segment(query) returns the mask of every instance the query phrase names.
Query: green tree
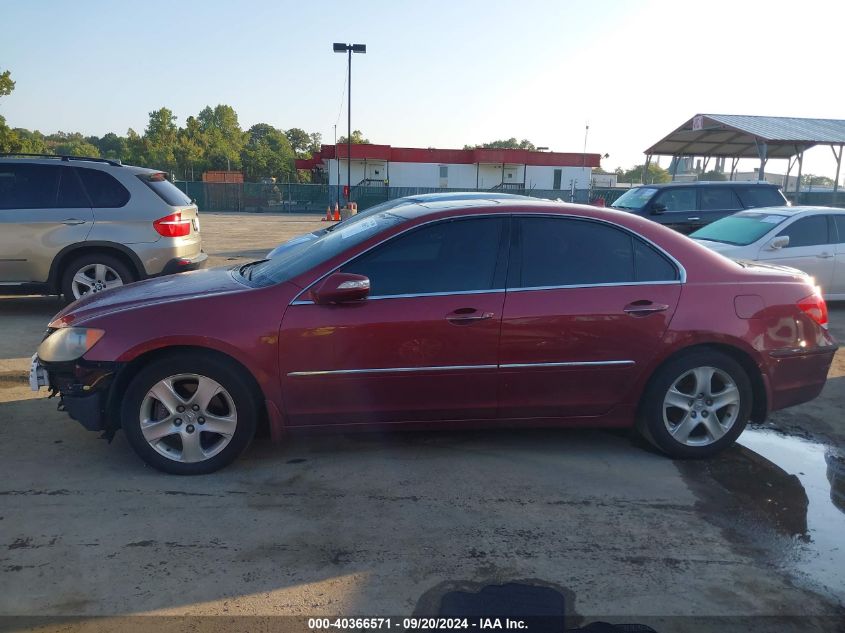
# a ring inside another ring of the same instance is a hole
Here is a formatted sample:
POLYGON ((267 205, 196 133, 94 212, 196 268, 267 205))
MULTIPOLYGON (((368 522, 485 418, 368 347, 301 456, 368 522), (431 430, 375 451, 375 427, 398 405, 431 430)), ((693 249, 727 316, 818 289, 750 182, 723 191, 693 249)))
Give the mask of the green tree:
POLYGON ((616 172, 619 177, 620 182, 640 183, 651 184, 667 182, 671 181, 671 174, 666 170, 653 163, 650 163, 646 179, 643 179, 643 171, 644 165, 637 165, 630 169, 623 171, 619 176, 619 170, 616 172))
POLYGON ((280 180, 291 180, 295 174, 294 164, 295 154, 286 132, 279 130, 268 124, 260 123, 251 127, 246 134, 247 140, 241 154, 241 160, 246 178, 253 182, 265 177, 274 177, 280 180))
POLYGON ((44 140, 47 148, 51 152, 59 155, 80 156, 99 157, 99 149, 95 146, 87 142, 81 133, 66 133, 60 131, 46 136, 44 140))
POLYGON ((178 129, 175 123, 176 117, 168 108, 164 107, 149 113, 149 121, 143 137, 144 157, 146 165, 171 172, 175 170, 177 165, 176 154, 178 129))
POLYGON ((126 139, 110 131, 98 140, 97 145, 99 152, 102 157, 112 159, 124 161, 127 159, 127 148, 126 139))
POLYGON ((302 157, 310 150, 311 144, 311 139, 309 134, 300 128, 290 128, 284 132, 293 150, 297 156, 302 157))
POLYGON ((519 141, 514 137, 507 139, 497 140, 481 144, 473 145, 465 145, 463 149, 474 149, 478 148, 491 149, 520 149, 532 151, 536 151, 536 146, 530 141, 526 139, 519 141))
MULTIPOLYGON (((20 141, 18 134, 7 126, 5 118, 0 114, 0 152, 4 152, 23 151, 18 148, 20 141)), ((10 95, 14 89, 15 83, 11 78, 11 74, 9 70, 0 73, 0 97, 10 95)))
POLYGON ((210 169, 229 169, 236 170, 240 168, 240 155, 245 143, 245 135, 240 127, 236 113, 231 106, 220 104, 213 109, 209 106, 203 109, 197 117, 199 128, 205 140, 205 158, 210 169))
POLYGON ((15 86, 15 82, 11 78, 11 71, 7 70, 0 73, 0 96, 9 96, 13 91, 15 86))
MULTIPOLYGON (((372 142, 370 140, 365 138, 360 130, 353 130, 351 137, 351 144, 369 144, 372 142)), ((336 143, 341 144, 347 144, 347 136, 341 136, 336 143)))
POLYGON ((801 183, 802 187, 810 187, 814 186, 827 187, 833 188, 834 183, 833 179, 823 176, 819 176, 812 174, 803 174, 801 178, 801 183))
POLYGON ((727 180, 727 176, 724 172, 713 170, 709 170, 711 171, 704 172, 699 175, 699 180, 704 181, 723 181, 727 180))

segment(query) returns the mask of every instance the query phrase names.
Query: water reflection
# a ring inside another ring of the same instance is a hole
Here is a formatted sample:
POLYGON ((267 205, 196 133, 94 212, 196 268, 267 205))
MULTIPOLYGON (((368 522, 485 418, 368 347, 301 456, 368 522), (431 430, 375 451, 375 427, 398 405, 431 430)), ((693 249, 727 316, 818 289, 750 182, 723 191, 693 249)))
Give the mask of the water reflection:
POLYGON ((763 508, 777 530, 799 537, 796 541, 796 555, 789 566, 824 585, 841 600, 845 597, 845 546, 845 460, 834 448, 800 438, 778 434, 770 431, 752 429, 744 432, 738 441, 738 450, 727 452, 725 460, 728 465, 732 462, 743 464, 732 472, 738 478, 731 483, 725 478, 732 468, 717 467, 714 473, 722 471, 719 482, 736 495, 747 497, 755 507, 763 508), (756 482, 745 480, 746 475, 758 478, 756 482))

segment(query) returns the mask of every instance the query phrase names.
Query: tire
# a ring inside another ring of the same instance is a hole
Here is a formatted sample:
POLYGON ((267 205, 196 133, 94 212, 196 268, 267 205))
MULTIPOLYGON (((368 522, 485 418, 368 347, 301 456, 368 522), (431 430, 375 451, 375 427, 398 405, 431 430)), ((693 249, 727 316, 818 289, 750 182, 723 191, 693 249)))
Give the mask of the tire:
POLYGON ((207 474, 218 470, 231 463, 247 448, 255 434, 259 414, 257 389, 243 376, 243 371, 232 362, 209 354, 191 352, 157 360, 140 371, 129 383, 120 410, 121 425, 133 450, 150 466, 170 474, 185 475, 207 474))
POLYGON ((110 288, 127 284, 135 281, 136 275, 122 260, 108 253, 92 252, 73 259, 64 267, 61 279, 60 290, 65 301, 69 303, 91 292, 97 292, 110 288), (85 283, 89 285, 89 290, 84 292, 85 283))
POLYGON ((709 457, 716 454, 732 444, 745 428, 751 411, 753 395, 750 379, 741 365, 732 358, 720 352, 709 350, 687 352, 660 367, 649 382, 639 408, 637 423, 638 430, 652 444, 670 457, 680 459, 709 457))

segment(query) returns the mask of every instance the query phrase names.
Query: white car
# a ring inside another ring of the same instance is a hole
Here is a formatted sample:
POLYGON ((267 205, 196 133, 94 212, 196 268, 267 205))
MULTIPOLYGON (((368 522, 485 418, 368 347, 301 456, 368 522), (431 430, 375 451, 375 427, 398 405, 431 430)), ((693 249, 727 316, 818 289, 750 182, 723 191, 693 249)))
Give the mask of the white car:
POLYGON ((803 206, 758 208, 740 212, 712 223, 691 234, 690 238, 727 257, 737 260, 753 260, 796 268, 812 276, 821 288, 827 300, 845 300, 845 209, 803 206))

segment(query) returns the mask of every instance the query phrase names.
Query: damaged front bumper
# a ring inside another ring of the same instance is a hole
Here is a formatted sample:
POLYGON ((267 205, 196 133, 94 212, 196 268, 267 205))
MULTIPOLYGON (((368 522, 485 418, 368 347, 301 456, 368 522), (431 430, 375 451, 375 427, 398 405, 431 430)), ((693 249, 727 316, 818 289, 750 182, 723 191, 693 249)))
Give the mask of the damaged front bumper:
POLYGON ((44 363, 35 355, 32 359, 30 374, 30 385, 32 390, 37 391, 43 386, 50 390, 50 397, 59 396, 58 410, 66 413, 89 431, 103 431, 113 435, 114 429, 108 414, 110 389, 121 364, 112 362, 94 362, 81 359, 72 362, 52 363, 44 363))

